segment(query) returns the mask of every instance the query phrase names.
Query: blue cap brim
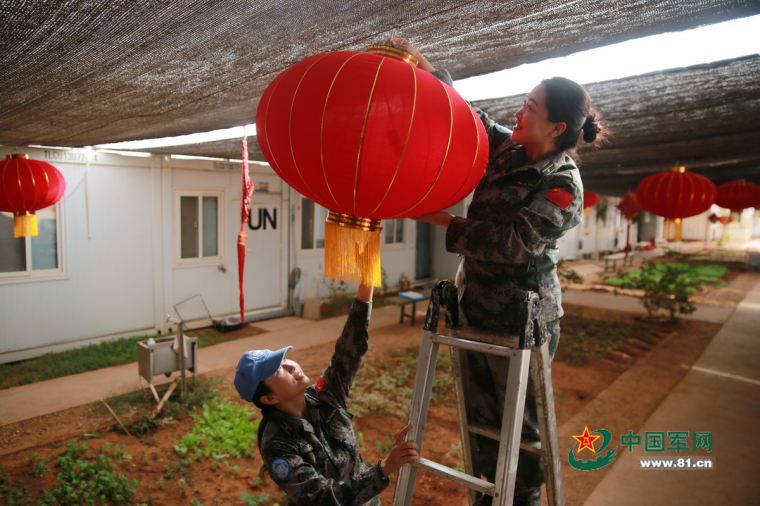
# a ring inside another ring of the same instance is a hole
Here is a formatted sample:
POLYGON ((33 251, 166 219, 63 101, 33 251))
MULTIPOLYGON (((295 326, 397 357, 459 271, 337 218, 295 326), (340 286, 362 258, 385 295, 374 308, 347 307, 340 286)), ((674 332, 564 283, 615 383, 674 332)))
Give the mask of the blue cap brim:
POLYGON ((270 377, 276 373, 283 361, 285 355, 288 351, 292 350, 292 346, 287 346, 287 347, 274 351, 271 354, 262 364, 262 368, 259 382, 262 381, 270 377))

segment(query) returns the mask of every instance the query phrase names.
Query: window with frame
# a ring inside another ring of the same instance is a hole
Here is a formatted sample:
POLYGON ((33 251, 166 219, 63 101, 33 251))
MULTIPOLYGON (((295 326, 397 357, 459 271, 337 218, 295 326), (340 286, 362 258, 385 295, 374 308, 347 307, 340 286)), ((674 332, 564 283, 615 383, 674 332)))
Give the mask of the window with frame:
POLYGON ((0 213, 0 280, 8 278, 32 278, 56 276, 63 274, 62 257, 62 244, 61 211, 60 204, 36 211, 38 226, 38 235, 15 238, 13 231, 13 213, 4 212, 0 213))
POLYGON ((404 244, 404 219, 394 219, 392 220, 384 220, 384 230, 385 238, 384 240, 385 244, 404 244))
POLYGON ((177 263, 197 263, 219 261, 222 255, 220 234, 222 229, 221 194, 217 192, 180 192, 177 199, 178 212, 177 241, 177 263))
POLYGON ((301 197, 301 238, 300 249, 305 251, 310 250, 324 249, 325 229, 325 222, 327 215, 327 209, 326 209, 305 197, 301 197))

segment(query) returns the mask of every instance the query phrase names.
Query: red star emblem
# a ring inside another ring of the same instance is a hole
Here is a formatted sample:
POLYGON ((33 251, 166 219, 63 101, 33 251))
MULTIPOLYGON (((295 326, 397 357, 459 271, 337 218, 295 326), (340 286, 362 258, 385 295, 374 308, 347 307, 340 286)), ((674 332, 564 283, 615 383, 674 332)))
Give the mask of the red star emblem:
POLYGON ((590 435, 587 426, 586 426, 583 434, 578 436, 571 436, 580 442, 580 446, 577 451, 580 451, 585 448, 589 449, 595 453, 593 442, 601 436, 595 435, 590 435))

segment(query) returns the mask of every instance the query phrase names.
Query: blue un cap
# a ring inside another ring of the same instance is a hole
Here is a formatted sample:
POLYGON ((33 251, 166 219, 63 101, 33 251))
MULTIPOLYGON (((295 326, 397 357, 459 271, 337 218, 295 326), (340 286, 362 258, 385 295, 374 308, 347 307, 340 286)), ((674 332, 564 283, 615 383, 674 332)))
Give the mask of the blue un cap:
POLYGON ((266 350, 254 350, 243 353, 238 364, 234 380, 234 384, 241 398, 246 401, 252 402, 256 390, 260 382, 275 374, 279 368, 283 360, 286 353, 292 349, 291 345, 276 351, 266 350))

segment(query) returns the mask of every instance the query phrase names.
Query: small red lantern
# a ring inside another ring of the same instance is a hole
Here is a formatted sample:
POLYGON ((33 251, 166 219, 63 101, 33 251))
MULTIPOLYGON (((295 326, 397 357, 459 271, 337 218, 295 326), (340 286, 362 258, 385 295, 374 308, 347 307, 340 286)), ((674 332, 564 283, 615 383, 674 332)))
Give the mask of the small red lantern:
POLYGON ((616 206, 621 213, 626 219, 631 220, 638 216, 642 209, 638 201, 636 194, 629 190, 622 199, 616 206))
POLYGON ((732 212, 739 212, 745 208, 754 207, 756 203, 760 200, 760 186, 742 179, 722 184, 717 187, 717 198, 715 203, 719 206, 728 209, 732 212))
POLYGON ((377 286, 380 282, 380 219, 414 216, 448 207, 460 201, 474 189, 484 173, 488 155, 488 142, 483 125, 468 103, 454 90, 429 73, 416 68, 417 62, 410 54, 391 47, 370 46, 366 53, 340 52, 313 56, 285 70, 270 83, 261 98, 256 115, 257 139, 264 155, 278 175, 300 193, 329 210, 325 231, 325 275, 346 281, 371 280, 377 286), (354 242, 369 249, 370 264, 360 265, 358 274, 354 269, 354 242))
POLYGON ((590 208, 598 204, 599 200, 599 195, 594 192, 590 191, 584 190, 583 195, 583 200, 584 216, 589 216, 589 208, 590 208))
POLYGON ((583 195, 583 208, 589 208, 594 206, 599 203, 599 195, 595 192, 584 190, 583 195))
POLYGON ((715 201, 717 194, 716 186, 706 177, 686 171, 685 167, 673 167, 669 171, 650 175, 640 182, 637 188, 637 197, 643 209, 655 215, 664 217, 668 238, 677 241, 681 241, 681 219, 698 215, 708 210, 715 201))
POLYGON ((65 180, 60 172, 52 165, 46 162, 28 159, 28 154, 12 154, 7 156, 6 160, 0 161, 0 211, 14 213, 14 237, 38 236, 38 226, 35 211, 51 206, 60 200, 64 195, 66 188, 65 180))

